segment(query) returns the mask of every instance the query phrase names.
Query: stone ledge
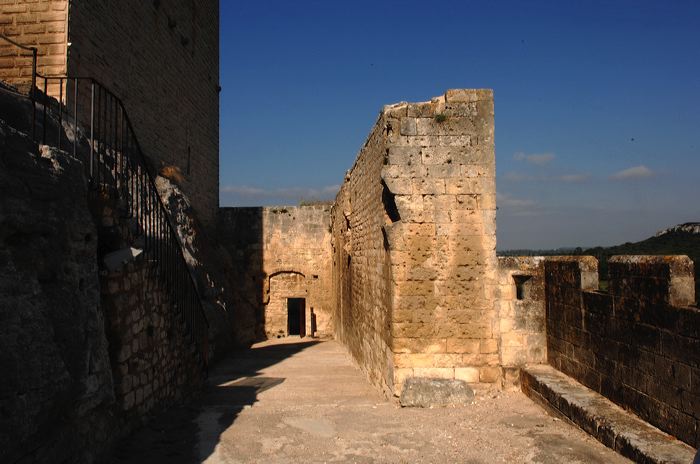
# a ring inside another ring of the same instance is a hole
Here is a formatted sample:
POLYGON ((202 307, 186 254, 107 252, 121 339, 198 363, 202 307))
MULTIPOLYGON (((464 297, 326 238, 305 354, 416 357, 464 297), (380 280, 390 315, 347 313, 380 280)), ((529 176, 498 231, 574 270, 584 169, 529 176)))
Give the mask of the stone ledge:
POLYGON ((695 452, 693 448, 663 432, 616 405, 601 395, 580 384, 552 367, 544 365, 526 367, 521 372, 522 391, 533 400, 554 413, 572 422, 602 443, 635 462, 652 464, 663 463, 692 463, 695 452))

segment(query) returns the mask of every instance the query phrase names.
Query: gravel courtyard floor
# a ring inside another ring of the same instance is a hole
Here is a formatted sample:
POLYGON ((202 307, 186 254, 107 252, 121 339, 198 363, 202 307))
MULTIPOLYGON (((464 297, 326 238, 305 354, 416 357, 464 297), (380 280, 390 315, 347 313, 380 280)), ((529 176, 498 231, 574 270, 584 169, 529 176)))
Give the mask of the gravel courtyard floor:
POLYGON ((616 463, 629 462, 573 426, 547 415, 545 411, 519 392, 478 392, 473 404, 456 408, 423 409, 403 408, 381 396, 368 382, 342 346, 335 342, 288 338, 255 345, 252 349, 234 353, 211 371, 208 387, 198 402, 188 407, 176 408, 154 419, 151 424, 121 443, 113 455, 112 463, 348 463, 616 463))

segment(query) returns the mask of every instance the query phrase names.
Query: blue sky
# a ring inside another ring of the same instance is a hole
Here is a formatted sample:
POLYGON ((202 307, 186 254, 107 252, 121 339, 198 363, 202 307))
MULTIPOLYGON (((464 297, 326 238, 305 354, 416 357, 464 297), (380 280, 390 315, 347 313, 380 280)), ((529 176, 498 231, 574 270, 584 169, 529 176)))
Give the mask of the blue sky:
POLYGON ((496 104, 496 141, 499 249, 608 245, 647 238, 657 230, 679 222, 700 221, 700 2, 692 1, 381 1, 259 1, 253 2, 221 1, 221 205, 228 206, 295 204, 302 199, 332 199, 383 105, 400 101, 426 101, 450 88, 494 88, 496 104))

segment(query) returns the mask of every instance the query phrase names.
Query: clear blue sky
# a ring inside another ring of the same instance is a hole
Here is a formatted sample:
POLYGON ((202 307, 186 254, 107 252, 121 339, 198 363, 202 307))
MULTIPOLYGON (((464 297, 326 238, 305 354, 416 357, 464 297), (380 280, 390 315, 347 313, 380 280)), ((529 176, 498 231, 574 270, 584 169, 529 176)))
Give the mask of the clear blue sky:
POLYGON ((499 249, 607 245, 646 238, 659 229, 679 222, 700 221, 700 2, 696 1, 381 1, 244 1, 221 1, 221 205, 295 204, 301 199, 332 199, 383 105, 400 101, 426 101, 450 88, 494 88, 496 102, 496 140, 499 249))

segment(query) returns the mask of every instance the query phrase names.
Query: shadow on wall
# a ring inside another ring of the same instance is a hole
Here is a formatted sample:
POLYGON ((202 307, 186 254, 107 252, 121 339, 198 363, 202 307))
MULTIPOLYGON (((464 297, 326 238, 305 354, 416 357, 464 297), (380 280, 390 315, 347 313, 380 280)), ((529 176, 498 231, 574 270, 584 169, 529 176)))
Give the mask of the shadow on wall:
POLYGON ((254 404, 259 394, 283 383, 286 379, 261 376, 261 371, 270 366, 274 365, 320 342, 309 341, 305 342, 279 344, 238 351, 212 369, 208 383, 200 399, 193 404, 172 409, 155 418, 149 425, 126 439, 118 445, 111 459, 107 460, 108 464, 140 463, 157 464, 162 463, 177 464, 203 463, 215 453, 222 434, 234 423, 241 411, 254 404))
POLYGON ((233 270, 229 278, 229 283, 233 294, 239 334, 244 334, 250 343, 256 340, 264 339, 264 308, 262 302, 263 284, 266 277, 263 273, 263 207, 249 207, 247 208, 220 208, 218 227, 218 236, 221 244, 228 252, 232 260, 233 270))

